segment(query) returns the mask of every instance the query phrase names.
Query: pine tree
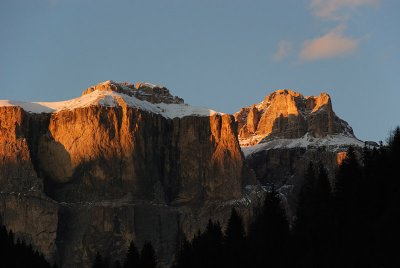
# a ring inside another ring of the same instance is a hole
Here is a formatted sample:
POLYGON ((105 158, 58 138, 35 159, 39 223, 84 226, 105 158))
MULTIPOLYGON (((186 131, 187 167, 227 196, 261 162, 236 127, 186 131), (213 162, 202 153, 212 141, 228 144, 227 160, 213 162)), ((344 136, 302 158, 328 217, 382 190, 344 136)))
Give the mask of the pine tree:
POLYGON ((314 262, 317 267, 329 267, 331 261, 330 259, 335 257, 330 255, 332 250, 331 246, 333 237, 331 232, 333 228, 332 221, 333 221, 332 212, 332 194, 328 174, 324 166, 320 162, 318 170, 318 177, 316 181, 313 195, 315 204, 314 205, 313 218, 309 222, 313 221, 311 233, 312 241, 312 246, 314 254, 314 262))
POLYGON ((140 262, 139 264, 141 268, 155 268, 157 267, 157 263, 156 259, 155 252, 151 243, 152 242, 145 242, 145 243, 142 249, 140 257, 140 262))
POLYGON ((273 267, 288 267, 288 256, 290 255, 289 240, 289 228, 285 210, 283 209, 279 195, 273 187, 272 191, 266 194, 262 209, 256 214, 254 222, 251 224, 249 232, 249 243, 248 241, 251 266, 258 267, 262 267, 266 266, 273 267))
POLYGON ((303 246, 310 244, 305 240, 309 238, 310 229, 313 219, 313 208, 315 204, 315 199, 314 195, 316 182, 314 166, 312 162, 310 162, 306 171, 300 191, 297 209, 297 216, 295 224, 295 230, 296 234, 301 241, 303 246))
POLYGON ((247 256, 246 247, 246 236, 243 221, 241 217, 234 208, 232 208, 230 217, 228 221, 227 227, 225 232, 224 241, 225 255, 224 253, 225 262, 228 267, 244 267, 247 256))
POLYGON ((187 239, 185 235, 183 238, 177 254, 176 262, 175 263, 174 268, 194 267, 193 262, 194 259, 193 256, 194 255, 192 245, 187 239))
POLYGON ((99 252, 97 252, 93 263, 92 268, 105 268, 107 267, 104 260, 103 259, 103 258, 99 252))
POLYGON ((14 235, 12 231, 7 232, 7 229, 1 225, 0 228, 0 267, 18 267, 23 268, 27 267, 50 268, 50 264, 46 261, 42 254, 32 248, 31 244, 26 244, 23 239, 17 238, 16 244, 14 241, 14 235))
POLYGON ((203 234, 204 252, 204 262, 205 267, 220 267, 222 264, 223 251, 222 248, 223 238, 223 234, 219 222, 215 223, 209 220, 205 233, 203 234))
POLYGON ((400 232, 399 228, 400 224, 400 173, 399 169, 400 163, 400 129, 398 126, 391 134, 388 139, 388 143, 387 150, 383 149, 382 152, 381 171, 384 175, 385 193, 386 199, 383 203, 381 216, 377 225, 377 247, 377 262, 383 267, 400 267, 400 258, 397 247, 393 247, 392 244, 397 244, 400 239, 400 232))
POLYGON ((296 251, 296 264, 300 267, 316 267, 315 237, 315 217, 318 212, 316 201, 317 197, 316 188, 317 180, 315 176, 315 171, 313 163, 310 161, 300 191, 297 212, 297 216, 294 228, 295 242, 296 243, 295 247, 300 249, 296 251))
POLYGON ((206 229, 203 233, 198 232, 190 243, 184 236, 181 246, 180 250, 178 254, 176 263, 174 267, 221 267, 223 264, 223 236, 219 222, 215 223, 210 220, 209 219, 206 229))
POLYGON ((334 197, 335 201, 335 230, 333 230, 335 239, 335 251, 337 252, 336 261, 336 267, 343 267, 344 263, 349 267, 358 266, 362 266, 360 262, 362 259, 363 252, 364 247, 359 247, 359 241, 365 233, 360 227, 360 223, 362 218, 362 212, 360 209, 362 206, 362 191, 359 186, 363 184, 363 174, 362 169, 357 159, 355 149, 349 146, 346 157, 339 169, 338 175, 336 180, 334 197))
POLYGON ((114 263, 113 268, 121 268, 122 267, 120 261, 116 260, 114 263))
POLYGON ((139 253, 133 241, 131 241, 131 242, 128 249, 124 263, 124 268, 129 268, 138 267, 140 256, 139 258, 139 253))

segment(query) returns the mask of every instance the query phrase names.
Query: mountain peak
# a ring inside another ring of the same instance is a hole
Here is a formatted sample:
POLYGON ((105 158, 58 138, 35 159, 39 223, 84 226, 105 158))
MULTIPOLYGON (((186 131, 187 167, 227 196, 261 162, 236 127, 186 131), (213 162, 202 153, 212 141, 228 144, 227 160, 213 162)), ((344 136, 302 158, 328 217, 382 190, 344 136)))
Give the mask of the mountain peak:
POLYGON ((82 96, 89 94, 95 91, 110 91, 119 93, 124 94, 129 96, 133 96, 141 100, 147 101, 151 103, 165 103, 169 104, 172 103, 179 104, 183 104, 184 100, 177 96, 173 96, 170 92, 165 86, 157 85, 147 82, 140 82, 136 83, 136 87, 133 83, 127 82, 115 82, 111 80, 107 80, 96 85, 90 87, 83 91, 82 96))
POLYGON ((288 95, 296 97, 302 96, 303 95, 299 93, 290 89, 279 89, 277 90, 276 90, 272 93, 267 96, 268 98, 268 96, 283 95, 288 95))
POLYGON ((299 93, 289 89, 279 89, 266 96, 262 102, 243 108, 234 115, 238 123, 239 133, 239 139, 242 146, 250 146, 261 142, 279 138, 288 139, 295 139, 304 137, 306 134, 310 137, 320 138, 330 135, 342 134, 350 137, 354 137, 353 131, 349 125, 335 114, 332 108, 332 103, 329 94, 324 92, 317 96, 304 96, 299 93))

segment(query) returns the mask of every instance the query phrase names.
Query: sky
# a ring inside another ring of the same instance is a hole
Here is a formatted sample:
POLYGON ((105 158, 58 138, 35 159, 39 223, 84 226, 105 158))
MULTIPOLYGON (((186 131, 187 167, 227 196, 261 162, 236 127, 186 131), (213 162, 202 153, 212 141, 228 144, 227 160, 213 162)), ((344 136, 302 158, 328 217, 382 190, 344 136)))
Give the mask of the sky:
POLYGON ((210 108, 227 113, 234 113, 242 107, 260 102, 268 94, 278 89, 288 88, 306 95, 317 95, 321 92, 328 92, 332 98, 334 112, 352 126, 357 137, 363 140, 385 140, 390 130, 400 123, 400 0, 198 0, 129 0, 0 0, 0 99, 31 101, 58 101, 78 97, 85 88, 106 80, 138 82, 143 81, 164 85, 174 94, 184 98, 186 103, 210 108))

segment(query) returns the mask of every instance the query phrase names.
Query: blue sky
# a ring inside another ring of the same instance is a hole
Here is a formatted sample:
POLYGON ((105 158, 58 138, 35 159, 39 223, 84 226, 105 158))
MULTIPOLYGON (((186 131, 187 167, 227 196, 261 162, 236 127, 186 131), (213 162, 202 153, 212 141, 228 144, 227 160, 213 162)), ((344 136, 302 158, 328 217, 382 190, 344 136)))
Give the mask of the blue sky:
POLYGON ((0 99, 35 101, 49 101, 69 99, 79 96, 84 89, 91 85, 107 80, 139 82, 146 81, 166 85, 174 94, 184 98, 187 103, 211 108, 222 112, 233 113, 242 107, 261 101, 268 93, 281 88, 290 88, 306 95, 314 95, 324 91, 331 95, 336 113, 351 124, 358 138, 370 140, 385 140, 389 130, 400 124, 400 15, 400 1, 396 0, 205 0, 198 1, 178 0, 109 1, 100 0, 0 0, 0 99))

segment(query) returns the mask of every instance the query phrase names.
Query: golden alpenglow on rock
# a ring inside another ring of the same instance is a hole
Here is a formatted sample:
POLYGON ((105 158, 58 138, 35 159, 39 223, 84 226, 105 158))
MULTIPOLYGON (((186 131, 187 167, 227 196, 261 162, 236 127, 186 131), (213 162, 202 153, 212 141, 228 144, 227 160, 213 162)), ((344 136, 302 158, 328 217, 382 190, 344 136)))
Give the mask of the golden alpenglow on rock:
POLYGON ((330 96, 326 93, 322 93, 318 96, 305 97, 299 93, 286 89, 282 89, 267 95, 263 101, 248 107, 242 108, 239 112, 235 113, 235 118, 238 123, 239 135, 239 139, 241 146, 249 146, 257 144, 264 140, 269 140, 279 138, 285 138, 289 139, 300 138, 309 133, 310 137, 320 138, 328 135, 343 134, 354 137, 351 127, 344 121, 337 117, 333 111, 330 96))
MULTIPOLYGON (((117 83, 110 80, 85 89, 81 97, 69 101, 32 103, 24 102, 0 101, 0 181, 2 205, 0 209, 2 222, 42 252, 49 261, 58 259, 65 267, 88 266, 98 250, 113 248, 112 255, 121 259, 132 238, 141 247, 145 241, 151 241, 156 250, 160 263, 171 263, 177 247, 178 238, 182 233, 193 234, 207 222, 208 218, 195 216, 204 214, 215 215, 222 223, 227 221, 234 200, 241 202, 243 186, 255 182, 246 165, 238 142, 236 124, 233 116, 185 104, 181 98, 171 95, 167 88, 146 83, 117 83)), ((249 204, 244 204, 243 213, 250 215, 252 210, 249 204)))

